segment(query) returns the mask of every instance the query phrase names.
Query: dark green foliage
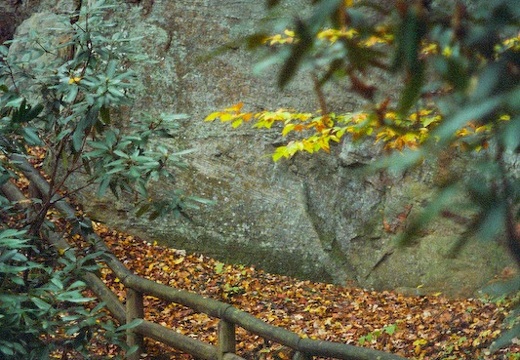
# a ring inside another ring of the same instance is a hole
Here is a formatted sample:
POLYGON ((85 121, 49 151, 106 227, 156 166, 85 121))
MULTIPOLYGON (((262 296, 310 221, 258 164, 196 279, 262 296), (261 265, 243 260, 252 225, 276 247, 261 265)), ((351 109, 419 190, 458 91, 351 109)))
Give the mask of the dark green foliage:
MULTIPOLYGON (((97 194, 102 197, 110 192, 116 197, 124 197, 135 201, 137 216, 146 214, 151 218, 168 214, 181 215, 207 200, 185 195, 179 189, 173 189, 169 195, 161 194, 160 201, 154 202, 150 184, 159 180, 174 184, 175 169, 185 168, 182 157, 189 150, 173 152, 156 140, 171 136, 185 116, 176 114, 155 116, 143 114, 124 115, 133 102, 139 82, 131 67, 152 62, 139 52, 139 38, 131 38, 118 20, 123 13, 136 21, 138 14, 129 8, 126 3, 112 0, 85 1, 70 18, 62 17, 63 24, 53 24, 54 29, 32 29, 28 34, 0 47, 0 196, 0 233, 0 359, 46 359, 52 351, 58 351, 64 357, 73 352, 89 358, 91 340, 129 351, 124 343, 125 331, 137 323, 118 326, 104 318, 103 303, 90 310, 84 305, 94 300, 84 296, 85 284, 80 280, 85 272, 96 272, 104 254, 98 252, 75 254, 74 250, 58 251, 48 241, 63 236, 48 218, 57 201, 74 194, 88 186, 97 186, 97 194), (42 146, 45 150, 49 190, 31 193, 32 199, 23 200, 22 192, 7 187, 25 171, 15 159, 30 158, 27 149, 32 146, 42 146), (84 181, 80 188, 64 188, 70 177, 82 174, 84 181)), ((87 238, 92 231, 89 220, 80 216, 66 219, 72 227, 72 233, 87 238)))
POLYGON ((81 276, 80 272, 90 270, 85 264, 87 257, 80 260, 74 257, 71 252, 67 252, 57 259, 54 267, 39 261, 44 254, 29 240, 25 231, 10 229, 0 230, 0 359, 47 359, 50 353, 56 350, 70 347, 87 354, 85 347, 95 332, 99 332, 102 328, 98 322, 103 314, 100 306, 88 312, 82 304, 92 301, 81 293, 86 285, 77 279, 81 276), (57 331, 65 332, 69 337, 56 340, 57 331))
MULTIPOLYGON (((401 238, 403 245, 416 237, 424 226, 447 211, 458 213, 473 214, 468 224, 467 234, 453 250, 455 255, 467 241, 499 241, 509 249, 512 256, 520 266, 520 172, 518 164, 520 149, 520 41, 518 33, 520 26, 520 9, 516 0, 499 0, 477 1, 477 10, 471 12, 460 2, 451 2, 442 6, 430 1, 396 1, 390 4, 374 1, 356 1, 344 8, 335 0, 314 1, 310 16, 297 19, 290 28, 294 29, 298 40, 269 54, 262 64, 282 63, 278 84, 283 87, 298 73, 310 72, 314 78, 319 78, 320 87, 326 83, 345 85, 338 88, 338 92, 347 87, 370 102, 373 114, 376 118, 384 111, 394 111, 404 118, 414 111, 433 104, 443 119, 421 148, 386 157, 374 165, 377 169, 388 168, 394 171, 404 171, 438 155, 449 148, 459 140, 458 132, 471 125, 475 130, 462 141, 464 149, 481 151, 479 155, 472 158, 465 176, 447 179, 438 187, 438 195, 409 226, 401 238), (356 28, 361 41, 382 30, 393 39, 378 47, 359 47, 360 43, 346 37, 327 47, 321 47, 316 35, 322 28, 345 29, 356 28), (369 85, 371 72, 384 73, 389 77, 397 77, 402 80, 397 99, 378 84, 369 85), (436 50, 426 50, 429 45, 436 50)), ((520 329, 518 325, 497 342, 495 348, 520 335, 520 329)), ((518 291, 518 279, 500 290, 509 293, 518 291)), ((269 2, 270 8, 278 2, 269 2)))

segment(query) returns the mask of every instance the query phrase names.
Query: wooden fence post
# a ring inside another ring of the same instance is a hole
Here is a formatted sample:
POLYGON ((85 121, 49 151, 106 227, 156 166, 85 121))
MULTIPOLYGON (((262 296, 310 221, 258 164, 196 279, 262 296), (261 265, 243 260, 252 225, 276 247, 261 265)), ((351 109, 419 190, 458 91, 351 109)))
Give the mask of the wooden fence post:
POLYGON ((224 320, 220 320, 218 326, 218 359, 221 360, 223 359, 226 353, 230 353, 234 354, 236 350, 235 328, 235 324, 224 320))
POLYGON ((292 360, 312 360, 313 357, 304 353, 297 351, 293 356, 292 360))
MULTIPOLYGON (((126 293, 126 322, 129 323, 136 318, 143 319, 144 317, 143 295, 139 292, 128 287, 127 286, 126 293)), ((144 352, 144 343, 143 336, 139 334, 135 333, 133 329, 127 329, 127 345, 130 347, 137 345, 138 349, 127 358, 130 360, 140 360, 140 354, 144 352)))

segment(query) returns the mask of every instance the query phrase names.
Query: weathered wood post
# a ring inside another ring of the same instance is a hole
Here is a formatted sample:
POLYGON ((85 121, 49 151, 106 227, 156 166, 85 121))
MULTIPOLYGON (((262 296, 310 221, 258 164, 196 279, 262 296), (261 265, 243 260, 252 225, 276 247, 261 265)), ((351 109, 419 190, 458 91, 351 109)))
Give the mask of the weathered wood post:
POLYGON ((224 320, 220 320, 218 326, 218 359, 220 360, 224 359, 224 355, 227 353, 231 353, 234 354, 236 350, 235 325, 235 324, 224 320))
POLYGON ((293 356, 292 360, 312 360, 313 357, 307 354, 297 351, 293 356))
MULTIPOLYGON (((127 287, 126 292, 126 322, 129 323, 136 318, 143 319, 144 317, 143 294, 137 291, 127 287)), ((140 354, 144 352, 144 343, 143 336, 134 332, 133 329, 127 329, 127 345, 130 347, 137 345, 138 349, 127 358, 130 360, 140 360, 140 354)))

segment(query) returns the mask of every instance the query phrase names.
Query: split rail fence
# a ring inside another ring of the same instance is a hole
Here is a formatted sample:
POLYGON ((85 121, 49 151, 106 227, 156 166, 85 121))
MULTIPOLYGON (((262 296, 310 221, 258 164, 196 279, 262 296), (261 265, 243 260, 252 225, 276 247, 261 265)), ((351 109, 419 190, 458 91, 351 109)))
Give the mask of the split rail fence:
MULTIPOLYGON (((126 300, 125 304, 93 273, 86 273, 82 278, 88 286, 106 305, 111 314, 122 324, 127 323, 135 319, 144 319, 141 323, 127 332, 127 342, 129 346, 138 345, 138 351, 128 356, 130 360, 138 360, 144 349, 144 337, 152 338, 173 348, 192 355, 197 359, 238 360, 242 358, 236 354, 236 326, 240 327, 262 338, 285 346, 294 350, 293 360, 311 359, 316 356, 349 360, 402 360, 402 357, 376 350, 339 343, 303 338, 288 330, 268 324, 257 318, 228 304, 193 293, 173 288, 135 275, 120 262, 99 237, 92 235, 97 248, 106 254, 105 261, 126 288, 126 300), (196 311, 219 319, 217 334, 218 342, 215 346, 181 334, 174 330, 147 320, 144 312, 143 295, 150 295, 171 303, 181 304, 196 311)), ((38 191, 42 194, 49 194, 49 185, 39 172, 22 156, 13 153, 10 158, 17 162, 20 169, 38 191)), ((11 200, 23 203, 24 196, 13 183, 7 182, 1 186, 2 192, 11 200)), ((56 208, 68 219, 78 219, 75 210, 64 200, 55 199, 56 208)), ((64 251, 72 251, 69 244, 57 234, 48 234, 47 239, 56 247, 64 251)))

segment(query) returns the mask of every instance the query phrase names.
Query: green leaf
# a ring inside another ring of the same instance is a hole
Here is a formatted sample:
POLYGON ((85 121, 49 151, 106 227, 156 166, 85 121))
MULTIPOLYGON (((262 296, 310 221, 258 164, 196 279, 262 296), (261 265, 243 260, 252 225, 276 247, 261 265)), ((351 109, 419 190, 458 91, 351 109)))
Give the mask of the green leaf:
POLYGON ((132 167, 128 170, 127 175, 131 178, 135 178, 133 179, 139 178, 141 174, 140 170, 136 167, 132 167))
POLYGON ((311 17, 307 22, 310 28, 312 34, 314 34, 320 30, 326 22, 335 15, 343 4, 343 0, 321 0, 315 8, 313 13, 311 17))
POLYGON ((520 274, 515 277, 507 281, 493 283, 483 288, 482 291, 485 295, 486 294, 493 296, 501 296, 506 295, 513 294, 520 291, 520 274))
POLYGON ((0 344, 0 352, 4 354, 9 356, 13 356, 14 354, 14 350, 10 347, 6 345, 0 344))
POLYGON ((119 89, 115 87, 111 86, 109 86, 108 89, 107 89, 110 94, 117 98, 121 98, 125 97, 125 94, 119 89))
POLYGON ((64 288, 64 286, 62 282, 57 278, 52 278, 50 279, 50 283, 51 283, 57 287, 58 289, 63 290, 64 288))
POLYGON ((410 77, 406 83, 405 87, 401 94, 401 96, 398 107, 398 111, 404 119, 408 113, 410 109, 417 101, 420 97, 422 88, 424 82, 425 66, 424 62, 418 61, 415 72, 411 73, 410 77))
POLYGON ((43 144, 37 132, 37 129, 30 127, 27 127, 23 128, 23 133, 24 139, 29 146, 42 146, 43 144))
POLYGON ((125 159, 129 159, 131 157, 128 154, 122 151, 118 150, 114 150, 114 154, 125 159))
POLYGON ((513 339, 518 338, 520 338, 520 324, 518 324, 510 330, 504 333, 495 341, 494 341, 490 347, 490 351, 493 353, 497 351, 501 348, 506 346, 512 343, 513 339))
POLYGON ((111 123, 110 112, 109 108, 105 107, 107 106, 102 106, 100 110, 100 117, 104 124, 108 125, 111 123))
POLYGON ((4 106, 7 108, 19 108, 21 105, 26 100, 22 97, 16 97, 8 101, 4 106))
POLYGON ((79 91, 79 86, 75 85, 77 84, 72 84, 69 89, 70 89, 69 91, 63 100, 66 103, 73 103, 77 96, 79 91))
POLYGON ((98 120, 98 116, 99 112, 96 108, 90 108, 83 119, 79 122, 73 134, 72 139, 73 147, 74 151, 78 152, 82 149, 83 143, 86 137, 89 133, 92 126, 95 125, 98 120))
POLYGON ((86 129, 80 128, 78 127, 74 132, 72 138, 72 140, 73 148, 75 152, 79 152, 81 149, 83 144, 84 138, 85 140, 86 135, 84 131, 86 129))
POLYGON ((165 121, 169 122, 188 119, 191 117, 189 115, 185 114, 161 114, 160 118, 165 121))
POLYGON ((28 122, 34 119, 43 111, 44 107, 42 104, 37 104, 26 112, 24 117, 24 121, 28 122))
POLYGON ((97 195, 99 197, 103 197, 106 193, 107 188, 109 187, 111 179, 111 176, 107 175, 105 175, 102 179, 100 183, 98 188, 97 195))
POLYGON ((514 153, 518 151, 520 147, 520 116, 512 119, 507 122, 504 127, 500 134, 503 143, 506 150, 512 153, 514 153))
POLYGON ((151 206, 149 203, 146 203, 140 207, 139 208, 136 213, 136 217, 138 217, 138 218, 145 214, 147 212, 148 212, 151 206))
POLYGON ((299 39, 297 43, 292 46, 290 54, 288 58, 285 62, 280 72, 278 80, 278 87, 283 89, 294 76, 298 70, 301 62, 313 46, 313 39, 310 30, 304 22, 300 20, 296 20, 296 34, 299 39))
POLYGON ((395 324, 390 324, 392 325, 388 325, 383 328, 384 332, 388 334, 389 335, 393 335, 395 332, 397 328, 397 325, 395 324))
MULTIPOLYGON (((0 45, 0 55, 7 56, 8 54, 8 47, 4 45, 0 45)), ((0 89, 0 90, 7 91, 7 90, 0 89)))
POLYGON ((81 160, 86 173, 90 176, 91 174, 92 176, 92 169, 90 165, 90 163, 87 158, 82 158, 81 160))
POLYGON ((426 30, 425 18, 423 19, 416 6, 410 6, 405 16, 402 20, 399 28, 396 34, 397 48, 392 67, 394 71, 405 67, 412 75, 419 67, 419 60, 418 56, 421 40, 426 30))
POLYGON ((1 241, 4 245, 3 241, 9 240, 13 241, 17 244, 21 242, 19 238, 24 236, 26 234, 26 230, 6 229, 1 231, 0 232, 0 243, 1 241))
POLYGON ((131 321, 131 322, 118 327, 116 330, 117 331, 123 331, 135 328, 136 327, 142 323, 143 323, 144 320, 142 319, 135 319, 131 321))
POLYGON ((477 103, 470 103, 461 109, 452 116, 446 118, 432 134, 431 138, 438 138, 442 141, 446 141, 452 138, 457 130, 466 125, 469 121, 481 119, 493 112, 501 103, 503 99, 499 96, 495 96, 477 103))
POLYGON ((39 298, 35 297, 31 297, 31 300, 39 309, 47 311, 51 309, 52 307, 50 304, 44 301, 39 298))
POLYGON ((12 278, 11 277, 11 281, 16 284, 21 286, 25 286, 25 283, 23 279, 17 276, 12 278))
POLYGON ((196 151, 196 149, 188 149, 180 151, 179 151, 172 154, 174 156, 181 156, 192 153, 196 151))
POLYGON ((131 346, 131 347, 127 349, 125 353, 127 357, 130 355, 135 353, 135 352, 139 350, 139 345, 135 345, 131 346))
POLYGON ((473 99, 478 100, 484 99, 496 94, 495 90, 499 85, 503 81, 502 76, 505 72, 501 71, 502 67, 497 63, 491 63, 481 72, 478 81, 477 87, 473 93, 472 96, 473 99))
POLYGON ((219 262, 218 261, 215 265, 215 273, 217 274, 221 274, 223 273, 224 265, 223 263, 219 262))
POLYGON ((107 69, 106 75, 108 79, 107 80, 113 77, 114 77, 115 72, 118 65, 118 62, 115 60, 110 60, 108 64, 107 69))
POLYGON ((467 87, 471 78, 467 74, 465 67, 460 59, 456 58, 450 58, 446 59, 447 67, 447 71, 445 75, 447 81, 449 81, 454 87, 456 91, 464 91, 467 87))
POLYGON ((203 198, 195 196, 190 196, 189 199, 190 201, 194 201, 200 203, 200 204, 209 205, 215 205, 216 203, 216 201, 214 200, 203 198))
POLYGON ((70 291, 56 295, 56 299, 60 301, 64 301, 74 303, 85 303, 96 299, 94 298, 90 298, 82 296, 84 295, 79 291, 70 291))
POLYGON ((14 250, 10 250, 4 251, 0 254, 0 263, 5 263, 15 257, 19 254, 18 251, 13 249, 14 250))
POLYGON ((486 241, 495 240, 497 235, 503 232, 507 214, 507 208, 506 203, 495 203, 495 206, 491 206, 484 209, 478 221, 477 236, 481 239, 486 241))

